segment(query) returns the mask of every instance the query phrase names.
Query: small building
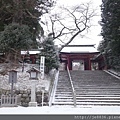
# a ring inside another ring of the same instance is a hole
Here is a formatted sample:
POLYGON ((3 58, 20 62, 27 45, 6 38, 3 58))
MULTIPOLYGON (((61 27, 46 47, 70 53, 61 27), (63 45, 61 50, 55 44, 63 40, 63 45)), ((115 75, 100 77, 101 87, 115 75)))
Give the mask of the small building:
POLYGON ((30 50, 28 51, 21 51, 21 56, 25 63, 26 62, 31 64, 35 64, 39 63, 39 59, 40 59, 38 54, 41 52, 38 50, 30 50))
MULTIPOLYGON (((102 70, 106 68, 104 61, 104 58, 102 54, 100 54, 100 52, 96 50, 95 45, 96 44, 93 44, 89 45, 69 45, 63 48, 61 52, 60 51, 59 56, 61 64, 61 65, 60 69, 65 70, 67 69, 67 65, 69 69, 70 70, 102 70)), ((37 48, 36 50, 22 51, 21 52, 21 57, 24 62, 31 64, 40 64, 40 58, 39 54, 40 52, 37 48)), ((0 62, 2 63, 4 59, 4 54, 1 54, 0 57, 0 62)))
POLYGON ((96 68, 97 70, 98 68, 98 62, 96 63, 97 62, 92 59, 95 58, 99 53, 100 55, 100 52, 96 50, 95 45, 93 44, 91 45, 69 45, 63 48, 59 55, 60 57, 60 61, 63 66, 62 65, 63 69, 67 70, 65 69, 67 69, 67 64, 70 71, 71 70, 94 70, 95 68, 94 67, 96 64, 96 68))

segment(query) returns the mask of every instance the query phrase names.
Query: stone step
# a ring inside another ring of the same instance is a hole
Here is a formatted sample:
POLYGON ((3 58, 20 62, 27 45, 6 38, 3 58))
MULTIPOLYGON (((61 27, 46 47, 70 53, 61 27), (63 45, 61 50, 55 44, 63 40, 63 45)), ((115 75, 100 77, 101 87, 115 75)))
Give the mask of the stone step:
POLYGON ((91 94, 93 95, 88 94, 90 95, 86 94, 82 94, 80 95, 80 94, 75 96, 80 97, 120 97, 120 95, 113 95, 109 94, 111 95, 107 95, 103 94, 105 95, 101 94, 102 95, 98 94, 100 95, 97 94, 95 95, 91 94))
POLYGON ((58 80, 58 83, 69 83, 69 80, 58 80))
POLYGON ((54 102, 73 102, 73 99, 55 99, 54 102))
MULTIPOLYGON (((120 106, 120 103, 115 103, 109 102, 111 103, 106 102, 100 103, 102 102, 77 102, 76 104, 78 105, 76 106, 81 105, 93 105, 91 106, 96 105, 97 105, 104 106, 102 105, 107 106, 120 106)), ((52 105, 74 105, 74 103, 72 102, 56 102, 52 103, 52 105)))
MULTIPOLYGON (((108 99, 113 100, 111 99, 116 100, 120 100, 120 97, 110 97, 106 96, 102 97, 104 96, 98 97, 95 96, 91 97, 82 97, 79 96, 75 98, 78 99, 82 99, 80 100, 85 99, 91 100, 92 99, 97 99, 102 100, 100 99, 105 99, 110 100, 108 99)), ((55 99, 73 99, 73 97, 71 96, 67 97, 63 96, 57 96, 59 97, 55 97, 55 99)))
POLYGON ((57 95, 61 95, 61 96, 65 94, 66 96, 66 94, 71 95, 72 95, 72 92, 56 92, 57 95))
POLYGON ((62 91, 69 90, 73 90, 71 88, 67 88, 63 87, 61 88, 57 88, 58 91, 62 91))
POLYGON ((75 84, 73 85, 79 88, 80 87, 86 88, 89 87, 96 87, 100 88, 98 87, 103 88, 101 87, 106 88, 110 88, 108 87, 117 88, 115 87, 120 88, 120 85, 113 86, 109 85, 111 86, 105 85, 99 85, 101 84, 92 85, 94 84, 90 85, 86 84, 86 85, 79 84, 75 84))
POLYGON ((72 92, 72 89, 66 89, 62 88, 64 89, 57 89, 56 92, 64 92, 66 91, 69 92, 67 91, 72 92))
POLYGON ((60 90, 64 88, 65 89, 71 89, 71 87, 69 87, 57 86, 58 91, 60 88, 60 90))
POLYGON ((99 90, 76 90, 76 93, 88 93, 86 94, 90 93, 93 94, 91 93, 95 94, 93 93, 99 93, 97 94, 101 93, 99 94, 104 93, 102 94, 106 93, 104 94, 109 93, 111 93, 109 94, 116 93, 114 94, 119 93, 120 93, 119 89, 118 91, 116 90, 117 91, 111 90, 101 90, 103 91, 99 90))
POLYGON ((61 94, 63 95, 59 94, 55 94, 55 97, 59 97, 57 96, 62 97, 60 96, 65 97, 72 97, 72 94, 61 94))
POLYGON ((59 84, 70 84, 70 82, 68 81, 60 81, 62 82, 58 81, 59 84))
POLYGON ((71 96, 66 96, 68 97, 64 96, 56 96, 55 99, 73 99, 73 97, 71 96))
MULTIPOLYGON (((120 103, 120 80, 112 76, 111 76, 103 71, 70 71, 73 82, 74 88, 75 86, 76 93, 76 97, 77 105, 118 105, 119 107, 120 103)), ((73 105, 73 101, 72 90, 69 81, 67 73, 64 71, 62 72, 60 72, 60 76, 58 82, 57 89, 54 97, 54 101, 53 105, 73 105)))
MULTIPOLYGON (((75 89, 75 90, 80 92, 81 91, 86 91, 84 92, 89 91, 102 91, 100 92, 104 91, 108 91, 111 92, 109 91, 114 92, 120 92, 120 89, 105 89, 107 88, 103 89, 91 89, 93 88, 89 89, 85 89, 79 88, 80 89, 75 89)), ((61 92, 64 91, 62 92, 67 91, 72 91, 72 89, 60 88, 62 89, 58 89, 56 90, 61 92)))
POLYGON ((71 89, 70 85, 65 86, 67 85, 59 85, 58 84, 57 89, 64 89, 62 88, 67 89, 71 89), (68 86, 69 86, 69 87, 68 88, 68 86))
MULTIPOLYGON (((80 92, 94 92, 92 93, 99 92, 109 92, 113 93, 116 92, 117 93, 118 92, 119 94, 120 90, 115 90, 107 89, 109 90, 105 89, 101 90, 95 89, 84 90, 82 89, 78 89, 76 90, 75 88, 75 91, 79 93, 80 92)), ((61 91, 63 90, 59 90, 57 91, 61 91)), ((72 91, 72 90, 71 89, 71 91, 72 91)))
POLYGON ((105 83, 94 83, 96 82, 92 83, 91 82, 89 83, 84 83, 86 82, 82 83, 78 82, 79 83, 75 82, 75 84, 73 81, 73 85, 84 86, 84 87, 91 86, 99 86, 97 87, 101 86, 105 87, 104 86, 106 87, 109 86, 110 87, 111 85, 111 88, 113 84, 114 86, 112 87, 118 86, 119 88, 120 84, 120 83, 112 83, 114 84, 110 83, 111 84, 105 83))
POLYGON ((73 105, 73 102, 55 102, 53 103, 51 104, 53 105, 73 105))
POLYGON ((120 93, 100 93, 98 94, 98 92, 94 93, 89 93, 91 92, 87 93, 86 92, 84 93, 77 93, 75 94, 80 96, 81 95, 90 95, 97 96, 95 95, 101 95, 105 96, 106 94, 106 96, 111 95, 116 95, 120 96, 120 93))
POLYGON ((101 87, 93 87, 91 86, 89 87, 90 86, 86 87, 80 86, 81 87, 76 86, 78 87, 75 87, 75 89, 118 89, 119 91, 120 87, 120 86, 118 87, 110 87, 112 86, 108 87, 103 87, 105 86, 101 87))
POLYGON ((58 83, 59 82, 63 82, 61 83, 65 82, 69 82, 69 79, 68 78, 64 79, 66 78, 62 79, 59 79, 58 83))
MULTIPOLYGON (((118 82, 120 80, 110 75, 107 75, 108 76, 102 77, 102 76, 97 76, 95 77, 95 75, 93 75, 88 77, 88 75, 84 75, 84 76, 81 75, 81 76, 80 75, 75 75, 73 74, 71 76, 74 81, 104 81, 105 83, 106 81, 114 81, 114 82, 118 82), (111 78, 115 78, 115 79, 111 79, 111 78), (79 77, 76 77, 76 76, 79 76, 79 77)), ((63 80, 67 80, 67 79, 63 79, 63 80)), ((103 75, 104 76, 104 75, 103 75)), ((61 79, 62 80, 62 79, 61 79)))
MULTIPOLYGON (((113 84, 114 86, 112 87, 117 86, 119 87, 120 85, 120 83, 108 83, 110 84, 106 83, 101 82, 103 83, 99 82, 101 83, 93 82, 95 83, 88 82, 84 83, 86 82, 81 83, 83 82, 73 82, 74 85, 85 86, 111 86, 111 88, 113 84)), ((110 81, 109 80, 109 82, 110 82, 110 81)))
MULTIPOLYGON (((112 84, 118 84, 116 83, 120 84, 120 81, 116 81, 118 82, 108 80, 107 82, 107 80, 101 81, 102 80, 96 81, 97 80, 93 81, 95 80, 88 81, 90 80, 83 81, 79 80, 80 81, 75 81, 73 78, 72 82, 73 80, 73 83, 82 83, 80 84, 87 83, 94 83, 92 84, 97 83, 102 84, 103 83, 104 84, 109 84, 107 85, 112 84), (108 83, 108 82, 109 82, 110 83, 108 83)), ((69 82, 69 81, 68 80, 68 82, 69 82)))
MULTIPOLYGON (((78 99, 75 101, 80 102, 109 102, 107 103, 111 102, 116 103, 114 102, 119 103, 120 103, 120 100, 106 100, 100 99, 102 100, 89 99, 90 100, 86 99, 82 100, 78 99)), ((73 99, 55 99, 54 102, 67 102, 65 101, 69 102, 73 102, 73 99)))
POLYGON ((63 84, 65 83, 61 84, 58 83, 57 87, 65 87, 69 86, 70 88, 70 84, 63 84))
POLYGON ((66 85, 70 86, 70 83, 58 83, 58 86, 64 85, 65 86, 66 85))
POLYGON ((71 92, 72 94, 72 90, 59 90, 55 91, 58 93, 61 92, 59 93, 64 92, 71 92))
MULTIPOLYGON (((92 86, 88 87, 90 86, 86 87, 80 86, 81 87, 76 86, 78 87, 74 86, 75 90, 83 89, 83 90, 96 89, 94 90, 99 89, 97 90, 101 89, 99 90, 104 89, 109 89, 113 90, 111 89, 120 90, 120 86, 118 87, 110 87, 112 86, 108 87, 96 87, 92 86)), ((66 86, 68 87, 64 86, 57 86, 57 89, 63 89, 61 90, 66 89, 71 89, 71 87, 66 86)))
MULTIPOLYGON (((76 94, 77 97, 82 97, 82 96, 86 97, 91 96, 89 97, 98 96, 104 96, 102 97, 106 96, 110 96, 113 97, 120 96, 120 94, 98 94, 100 95, 96 94, 76 94)), ((72 94, 68 94, 62 93, 64 94, 56 93, 55 96, 72 96, 72 94)))
MULTIPOLYGON (((108 91, 104 92, 103 90, 103 92, 99 91, 101 92, 93 91, 95 92, 91 91, 79 91, 81 92, 77 91, 79 92, 76 91, 76 94, 79 95, 120 95, 120 92, 110 92, 108 91)), ((57 92, 56 90, 56 94, 62 94, 60 95, 67 94, 72 94, 72 92, 68 91, 70 92, 57 92)))

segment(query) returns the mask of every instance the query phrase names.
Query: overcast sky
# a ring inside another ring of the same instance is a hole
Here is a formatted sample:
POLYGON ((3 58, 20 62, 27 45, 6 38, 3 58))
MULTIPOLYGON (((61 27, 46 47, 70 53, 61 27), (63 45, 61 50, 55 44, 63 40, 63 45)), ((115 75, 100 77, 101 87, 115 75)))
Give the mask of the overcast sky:
MULTIPOLYGON (((99 43, 102 39, 102 36, 100 36, 101 31, 101 27, 98 22, 101 21, 101 10, 100 5, 102 4, 102 0, 55 0, 57 1, 57 5, 56 3, 54 10, 53 8, 53 13, 52 12, 51 10, 52 15, 53 14, 56 13, 58 13, 59 9, 58 11, 58 7, 62 6, 67 7, 68 7, 81 4, 81 3, 92 2, 92 7, 93 9, 97 9, 97 15, 99 16, 94 16, 93 20, 92 21, 92 25, 95 25, 91 27, 89 32, 84 34, 86 36, 82 38, 80 36, 76 37, 72 43, 70 44, 85 44, 83 45, 88 44, 96 44, 95 47, 97 48, 99 44, 99 43)), ((46 34, 48 34, 47 31, 48 31, 48 27, 50 28, 49 30, 51 29, 50 24, 48 26, 44 26, 44 28, 46 32, 46 34)), ((48 16, 46 14, 46 18, 44 15, 43 22, 44 20, 48 22, 49 22, 48 16)), ((56 43, 57 45, 61 45, 61 43, 57 41, 56 43)))
POLYGON ((94 17, 94 22, 93 22, 95 26, 91 28, 91 31, 87 34, 85 38, 80 38, 79 42, 78 41, 79 38, 77 38, 74 40, 74 44, 96 44, 96 48, 97 47, 99 43, 102 39, 101 35, 100 37, 99 35, 101 31, 101 27, 98 23, 101 19, 101 13, 100 6, 102 2, 102 0, 57 0, 57 5, 60 6, 64 5, 65 6, 72 6, 76 4, 78 4, 76 5, 83 3, 92 1, 91 2, 93 3, 93 7, 96 8, 97 8, 98 11, 97 12, 99 16, 94 17))
POLYGON ((62 5, 64 5, 62 4, 67 5, 80 4, 80 3, 91 2, 89 1, 93 2, 94 5, 99 6, 102 2, 102 0, 57 0, 57 3, 62 5))

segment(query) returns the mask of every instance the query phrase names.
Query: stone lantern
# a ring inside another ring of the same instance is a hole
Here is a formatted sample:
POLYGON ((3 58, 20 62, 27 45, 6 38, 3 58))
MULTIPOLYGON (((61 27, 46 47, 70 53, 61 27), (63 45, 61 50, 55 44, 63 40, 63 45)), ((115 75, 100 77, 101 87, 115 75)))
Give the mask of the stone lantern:
POLYGON ((36 86, 36 83, 35 85, 36 81, 37 79, 38 81, 38 74, 41 72, 39 70, 33 67, 31 69, 27 71, 30 75, 30 79, 32 84, 31 85, 31 101, 29 102, 29 106, 34 107, 38 106, 37 105, 36 98, 36 90, 35 92, 36 88, 35 90, 36 86))

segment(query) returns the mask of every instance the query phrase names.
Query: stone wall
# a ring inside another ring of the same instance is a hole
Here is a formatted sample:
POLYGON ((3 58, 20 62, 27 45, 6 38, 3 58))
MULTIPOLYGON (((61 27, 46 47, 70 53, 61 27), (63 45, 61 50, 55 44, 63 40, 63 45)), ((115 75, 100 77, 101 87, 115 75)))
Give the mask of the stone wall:
MULTIPOLYGON (((31 99, 31 90, 29 89, 25 90, 14 90, 14 95, 17 95, 19 99, 20 103, 18 104, 25 107, 28 107, 29 103, 31 99)), ((41 91, 37 91, 36 94, 36 100, 38 104, 38 106, 41 106, 42 104, 42 92, 41 91)), ((44 94, 44 106, 47 106, 48 104, 49 98, 48 100, 49 96, 49 95, 46 91, 44 94)), ((3 89, 1 90, 0 91, 0 97, 2 94, 6 95, 10 95, 10 91, 9 90, 5 90, 3 89)))

